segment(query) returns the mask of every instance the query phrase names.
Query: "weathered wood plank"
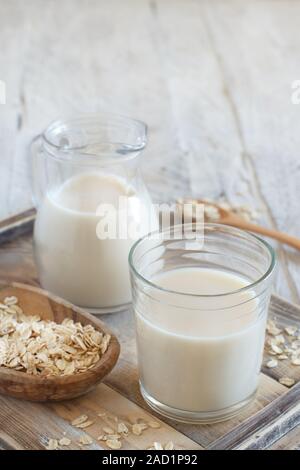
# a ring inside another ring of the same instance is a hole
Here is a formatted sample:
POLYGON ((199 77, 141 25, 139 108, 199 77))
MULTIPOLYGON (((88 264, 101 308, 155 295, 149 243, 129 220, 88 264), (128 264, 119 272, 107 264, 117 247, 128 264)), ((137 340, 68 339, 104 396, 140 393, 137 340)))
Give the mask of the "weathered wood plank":
POLYGON ((280 439, 278 440, 272 445, 267 449, 270 450, 300 450, 300 426, 294 428, 280 439))
MULTIPOLYGON (((298 156, 299 138, 298 128, 299 108, 291 103, 292 83, 298 76, 299 72, 294 52, 300 45, 298 22, 300 11, 300 3, 292 1, 264 2, 242 2, 234 0, 228 2, 205 2, 204 17, 212 39, 216 56, 219 58, 220 68, 226 90, 228 100, 232 108, 243 147, 243 153, 256 182, 257 197, 265 211, 265 221, 275 228, 289 232, 295 235, 300 235, 300 224, 298 214, 298 201, 300 196, 298 156)), ((290 289, 293 300, 298 303, 300 298, 299 267, 300 253, 284 247, 278 247, 282 270, 277 280, 276 289, 279 294, 287 296, 290 289)))
MULTIPOLYGON (((270 306, 269 317, 275 319, 276 323, 282 329, 288 326, 299 326, 300 314, 300 308, 293 304, 288 303, 283 299, 277 296, 273 296, 270 306)), ((278 380, 283 377, 288 377, 294 379, 296 383, 300 381, 300 367, 291 364, 290 359, 278 361, 278 366, 270 369, 266 365, 267 361, 275 357, 268 355, 266 351, 262 370, 263 372, 276 380, 278 380)))
MULTIPOLYGON (((290 409, 282 414, 278 417, 276 417, 274 421, 267 426, 260 429, 251 437, 238 446, 237 449, 242 450, 259 450, 264 449, 268 447, 279 439, 282 435, 286 433, 292 429, 299 427, 300 423, 300 403, 296 404, 290 409)), ((299 396, 299 390, 298 393, 299 396)))
MULTIPOLYGON (((8 397, 0 396, 1 421, 0 440, 2 447, 27 450, 44 449, 47 444, 49 438, 60 439, 66 433, 72 440, 74 449, 81 449, 76 443, 79 441, 80 436, 84 435, 84 432, 72 426, 66 421, 59 417, 45 406, 41 404, 26 402, 8 397)), ((97 442, 91 447, 99 450, 102 448, 97 442)))
POLYGON ((37 278, 37 274, 32 253, 32 234, 23 236, 22 241, 16 240, 0 245, 1 271, 1 275, 2 279, 27 283, 34 285, 39 285, 37 278))
POLYGON ((20 237, 27 234, 32 234, 36 211, 33 208, 26 211, 16 215, 4 220, 0 221, 0 245, 6 241, 11 241, 16 238, 20 237))
POLYGON ((300 307, 299 305, 288 302, 283 298, 277 295, 274 295, 271 304, 270 309, 270 313, 271 317, 275 317, 284 324, 290 322, 292 325, 299 322, 300 316, 300 307))
POLYGON ((0 66, 0 80, 4 81, 6 85, 6 104, 0 104, 0 173, 1 177, 0 194, 0 219, 30 207, 30 195, 29 188, 26 184, 28 178, 24 163, 19 166, 17 164, 18 141, 19 131, 19 118, 22 112, 23 91, 22 82, 22 77, 24 73, 24 57, 28 45, 27 26, 27 22, 25 19, 25 4, 21 2, 16 3, 14 0, 11 2, 0 2, 1 43, 5 45, 0 66), (21 197, 11 206, 11 199, 16 189, 21 197), (15 182, 16 187, 12 187, 15 182))
POLYGON ((234 430, 215 442, 209 447, 212 449, 230 449, 234 448, 247 449, 257 448, 261 449, 270 445, 283 434, 292 429, 300 423, 300 410, 299 406, 300 390, 300 384, 299 383, 281 397, 273 401, 261 411, 247 420, 234 430))
MULTIPOLYGON (((132 423, 141 422, 148 423, 154 420, 151 412, 149 413, 106 385, 101 384, 92 392, 84 397, 63 403, 58 403, 47 406, 64 419, 70 422, 81 414, 86 414, 95 423, 84 430, 96 441, 99 435, 106 434, 102 427, 109 427, 117 433, 117 426, 118 422, 122 422, 126 424, 131 432, 132 423), (97 416, 100 412, 101 416, 97 416)), ((162 421, 159 418, 154 421, 159 424, 159 428, 153 429, 150 427, 139 436, 134 435, 130 432, 122 441, 122 448, 127 449, 146 449, 152 446, 154 441, 159 442, 164 445, 172 441, 177 449, 201 449, 201 446, 162 421)), ((102 443, 103 447, 106 447, 105 443, 102 443)))
MULTIPOLYGON (((118 418, 129 426, 138 420, 145 422, 153 421, 152 416, 148 413, 113 390, 101 383, 95 390, 86 396, 74 400, 47 405, 28 402, 11 398, 0 396, 1 421, 0 438, 0 448, 26 450, 44 449, 50 438, 57 439, 68 437, 72 442, 65 450, 80 450, 79 439, 86 434, 92 437, 93 443, 85 448, 99 450, 107 448, 105 444, 97 440, 98 436, 104 433, 103 427, 108 426, 116 430, 117 423, 114 418, 118 418), (82 414, 87 414, 94 424, 85 430, 81 430, 71 425, 71 421, 82 414), (106 412, 105 416, 99 417, 100 412, 106 412)), ((171 440, 178 448, 201 449, 198 444, 158 419, 157 422, 161 425, 159 429, 148 429, 142 436, 138 437, 131 434, 123 440, 123 449, 145 449, 151 446, 155 440, 165 444, 171 440)))

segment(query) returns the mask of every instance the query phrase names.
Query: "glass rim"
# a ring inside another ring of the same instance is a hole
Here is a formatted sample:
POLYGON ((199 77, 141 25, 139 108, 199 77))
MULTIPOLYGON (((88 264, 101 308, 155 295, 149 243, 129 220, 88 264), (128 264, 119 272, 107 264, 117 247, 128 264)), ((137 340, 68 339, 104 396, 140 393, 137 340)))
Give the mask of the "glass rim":
MULTIPOLYGON (((171 229, 175 229, 181 227, 195 227, 196 223, 190 223, 184 224, 177 224, 169 227, 162 231, 158 230, 150 232, 137 240, 133 245, 130 250, 128 258, 129 266, 134 275, 144 283, 149 286, 163 292, 176 295, 197 298, 205 298, 207 299, 220 298, 245 292, 267 280, 269 276, 273 273, 276 265, 276 255, 275 251, 271 245, 263 239, 253 233, 224 224, 212 223, 204 223, 204 228, 229 229, 234 234, 241 234, 247 237, 251 240, 253 240, 264 246, 270 255, 271 259, 269 266, 265 273, 256 280, 243 287, 236 290, 218 294, 196 294, 178 291, 162 287, 155 283, 147 279, 142 275, 139 272, 135 267, 133 261, 134 252, 141 243, 148 238, 161 234, 162 234, 171 229)), ((176 240, 180 242, 180 239, 176 240)))
POLYGON ((69 163, 82 163, 83 159, 86 163, 86 161, 109 163, 118 163, 130 160, 135 158, 137 153, 144 149, 147 143, 147 125, 143 121, 120 114, 109 112, 81 112, 75 117, 68 116, 56 119, 50 122, 44 131, 32 140, 40 139, 44 141, 51 157, 56 160, 65 161, 69 163), (136 128, 140 134, 140 139, 136 138, 134 142, 130 143, 120 142, 108 140, 100 142, 103 144, 110 144, 116 149, 124 145, 123 153, 115 153, 114 149, 105 152, 101 152, 101 155, 91 152, 83 152, 85 145, 69 148, 64 148, 51 140, 48 134, 60 126, 65 126, 80 123, 88 122, 88 120, 105 124, 113 123, 121 126, 129 125, 136 128), (76 151, 76 162, 70 159, 71 155, 76 151))

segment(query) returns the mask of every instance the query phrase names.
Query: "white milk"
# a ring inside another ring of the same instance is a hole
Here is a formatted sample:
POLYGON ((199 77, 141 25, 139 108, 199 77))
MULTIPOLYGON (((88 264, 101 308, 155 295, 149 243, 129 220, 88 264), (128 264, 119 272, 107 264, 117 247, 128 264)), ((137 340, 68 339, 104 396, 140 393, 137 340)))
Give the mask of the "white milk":
POLYGON ((118 211, 119 197, 123 196, 129 202, 128 215, 128 222, 141 223, 142 230, 140 234, 145 234, 150 230, 149 223, 149 206, 144 205, 142 201, 136 197, 134 190, 121 179, 112 175, 94 172, 96 173, 85 173, 67 180, 63 185, 47 194, 38 211, 34 233, 35 249, 41 284, 46 289, 78 305, 91 308, 100 308, 113 307, 128 303, 131 299, 128 263, 128 253, 133 243, 137 237, 129 237, 125 239, 106 239, 102 240, 97 237, 96 230, 101 217, 95 213, 101 203, 110 204, 118 211))
MULTIPOLYGON (((137 303, 136 319, 139 362, 142 386, 151 397, 166 405, 180 410, 200 412, 221 410, 249 398, 255 391, 257 387, 263 352, 265 321, 265 314, 258 315, 258 303, 251 291, 235 294, 235 301, 225 296, 214 299, 213 310, 211 300, 203 300, 201 310, 189 310, 196 301, 190 297, 181 298, 181 307, 175 306, 179 297, 175 294, 161 292, 155 296, 158 301, 146 300, 137 303), (244 305, 232 306, 242 301, 244 305)), ((156 284, 167 289, 193 294, 218 294, 232 292, 249 284, 245 279, 219 270, 196 268, 185 268, 169 271, 150 280, 156 284)))

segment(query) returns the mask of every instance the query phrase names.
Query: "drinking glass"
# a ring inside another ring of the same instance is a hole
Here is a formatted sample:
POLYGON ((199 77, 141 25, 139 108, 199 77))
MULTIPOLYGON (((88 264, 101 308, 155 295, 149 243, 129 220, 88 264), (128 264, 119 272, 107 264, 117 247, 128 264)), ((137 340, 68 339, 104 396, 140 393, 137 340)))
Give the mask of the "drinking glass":
POLYGON ((275 267, 275 253, 269 244, 256 236, 241 230, 220 224, 205 224, 200 238, 193 224, 184 225, 178 225, 161 232, 155 232, 145 236, 135 243, 129 255, 133 301, 136 324, 136 331, 141 393, 149 406, 166 417, 185 422, 198 423, 209 423, 227 419, 236 414, 254 398, 259 382, 260 367, 262 363, 267 313, 275 267), (242 286, 227 292, 226 287, 218 293, 211 294, 192 292, 189 286, 194 280, 185 281, 181 285, 164 287, 158 280, 180 270, 179 274, 188 272, 194 276, 199 268, 215 285, 226 276, 242 280, 242 286), (216 271, 218 275, 214 281, 216 271))

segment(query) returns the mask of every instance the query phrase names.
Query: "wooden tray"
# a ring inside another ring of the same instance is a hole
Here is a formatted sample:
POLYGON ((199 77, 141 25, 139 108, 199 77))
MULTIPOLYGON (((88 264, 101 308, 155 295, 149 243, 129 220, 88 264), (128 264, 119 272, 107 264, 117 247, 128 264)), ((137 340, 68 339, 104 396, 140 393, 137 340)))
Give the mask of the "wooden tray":
MULTIPOLYGON (((72 440, 72 444, 64 449, 78 449, 80 436, 88 434, 95 439, 92 445, 83 448, 96 449, 107 449, 105 443, 97 440, 104 426, 115 427, 117 419, 133 422, 139 418, 148 421, 155 419, 161 424, 160 429, 148 429, 139 436, 131 434, 123 441, 123 449, 147 449, 155 441, 165 444, 171 440, 177 448, 192 449, 290 449, 300 448, 300 366, 287 366, 283 360, 276 369, 263 368, 258 394, 254 402, 238 416, 226 422, 209 425, 190 425, 176 423, 159 417, 148 408, 139 393, 133 319, 132 313, 130 311, 100 317, 116 332, 121 344, 121 354, 118 364, 105 381, 89 394, 81 398, 57 404, 36 404, 0 396, 0 449, 44 449, 49 438, 59 439, 65 435, 72 440), (87 414, 95 423, 83 431, 73 427, 69 422, 81 414, 87 414), (293 377, 297 382, 290 390, 278 382, 279 378, 285 376, 293 377)), ((35 214, 33 209, 0 223, 0 278, 38 285, 37 275, 32 254, 32 231, 35 214)), ((277 317, 279 324, 286 325, 300 325, 300 308, 274 295, 270 307, 270 315, 277 317)))

